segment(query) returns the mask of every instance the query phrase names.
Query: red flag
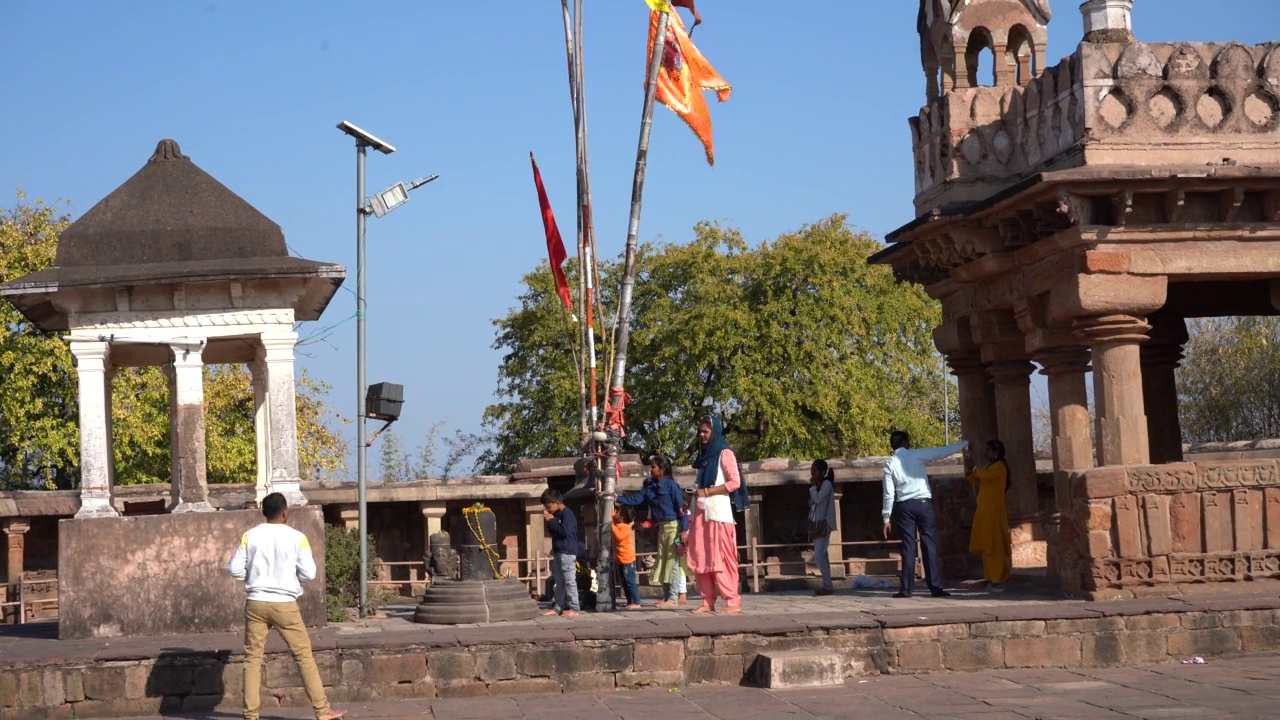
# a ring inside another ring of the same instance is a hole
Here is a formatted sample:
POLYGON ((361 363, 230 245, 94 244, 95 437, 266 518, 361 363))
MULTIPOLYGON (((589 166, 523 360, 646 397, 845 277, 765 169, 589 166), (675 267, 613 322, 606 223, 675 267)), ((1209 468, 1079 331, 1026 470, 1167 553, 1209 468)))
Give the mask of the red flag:
POLYGON ((532 151, 530 156, 546 238, 549 260, 555 283, 556 291, 567 309, 572 311, 572 302, 569 288, 561 266, 567 257, 566 251, 535 160, 532 151))

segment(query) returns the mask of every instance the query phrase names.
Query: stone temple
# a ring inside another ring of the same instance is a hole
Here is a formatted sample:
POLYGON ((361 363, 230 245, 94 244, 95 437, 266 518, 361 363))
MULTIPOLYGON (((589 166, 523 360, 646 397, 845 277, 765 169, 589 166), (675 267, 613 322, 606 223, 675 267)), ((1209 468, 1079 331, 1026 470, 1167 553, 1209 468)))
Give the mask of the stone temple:
POLYGON ((1183 461, 1175 380, 1188 318, 1280 314, 1280 46, 1137 41, 1131 29, 1132 0, 1091 0, 1080 5, 1086 32, 1076 51, 1053 67, 1042 66, 1050 12, 1045 0, 922 0, 919 18, 927 104, 910 121, 915 178, 915 219, 888 235, 890 246, 872 259, 891 266, 899 279, 922 284, 944 307, 935 341, 958 380, 963 436, 977 445, 997 436, 1007 444, 1014 485, 1008 505, 1021 536, 1041 536, 1049 543, 1051 572, 1066 590, 1101 596, 1174 590, 1181 584, 1280 577, 1280 478, 1275 459, 1183 461), (1036 370, 1047 376, 1053 433, 1054 503, 1038 505, 1028 382, 1036 370), (1095 423, 1091 423, 1086 382, 1091 370, 1095 423))

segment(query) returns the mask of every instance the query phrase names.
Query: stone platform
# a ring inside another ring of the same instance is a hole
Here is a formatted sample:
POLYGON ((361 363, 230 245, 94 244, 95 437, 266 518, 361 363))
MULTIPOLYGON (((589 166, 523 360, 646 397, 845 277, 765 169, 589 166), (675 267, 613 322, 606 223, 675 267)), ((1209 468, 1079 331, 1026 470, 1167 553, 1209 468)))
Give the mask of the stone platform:
MULTIPOLYGON (((605 691, 626 688, 752 683, 761 652, 822 649, 839 653, 846 677, 1009 668, 1097 668, 1280 649, 1280 583, 1207 584, 1179 597, 1070 602, 1015 589, 1000 596, 967 589, 948 599, 892 599, 887 591, 838 591, 834 598, 785 593, 745 596, 741 615, 708 615, 655 609, 466 627, 412 625, 404 616, 412 607, 397 608, 398 617, 332 626, 312 632, 317 660, 332 701, 340 703, 412 698, 444 698, 605 691)), ((240 704, 242 671, 241 636, 231 633, 127 639, 58 641, 54 625, 26 625, 0 632, 0 717, 114 717, 172 712, 233 712, 240 704)), ((273 634, 265 673, 264 706, 306 706, 300 680, 282 643, 273 634)))

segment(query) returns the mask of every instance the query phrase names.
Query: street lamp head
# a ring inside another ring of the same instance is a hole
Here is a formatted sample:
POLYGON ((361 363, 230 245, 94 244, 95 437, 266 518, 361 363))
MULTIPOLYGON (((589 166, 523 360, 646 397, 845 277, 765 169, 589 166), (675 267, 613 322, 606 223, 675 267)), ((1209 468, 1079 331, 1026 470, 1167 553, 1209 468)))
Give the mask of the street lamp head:
POLYGON ((338 129, 356 139, 358 145, 371 147, 387 155, 391 154, 395 152, 395 147, 387 143, 347 121, 343 121, 337 125, 338 129))
POLYGON ((382 217, 406 202, 409 198, 409 188, 403 183, 397 183, 372 197, 369 203, 369 210, 377 217, 382 217))

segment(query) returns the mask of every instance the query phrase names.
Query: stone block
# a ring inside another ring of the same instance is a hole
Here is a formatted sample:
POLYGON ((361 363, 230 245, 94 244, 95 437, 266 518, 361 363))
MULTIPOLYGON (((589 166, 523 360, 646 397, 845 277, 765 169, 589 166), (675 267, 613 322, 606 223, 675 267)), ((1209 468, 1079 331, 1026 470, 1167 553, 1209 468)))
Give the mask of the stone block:
POLYGON ((514 679, 517 675, 515 656, 514 650, 497 650, 497 651, 474 653, 477 677, 481 680, 488 682, 499 680, 514 679))
MULTIPOLYGON (((436 691, 434 683, 427 681, 422 682, 404 683, 389 685, 380 685, 369 688, 373 699, 403 700, 416 699, 431 699, 435 697, 436 691)), ((305 706, 310 705, 304 694, 299 701, 291 704, 297 706, 305 706)))
POLYGON ((17 705, 21 707, 37 707, 42 704, 44 697, 44 691, 42 674, 41 670, 27 670, 20 673, 17 686, 17 705))
POLYGON ((536 647, 517 651, 516 662, 518 672, 522 675, 534 677, 556 677, 561 675, 590 672, 616 672, 632 669, 632 645, 620 644, 603 647, 584 647, 579 645, 563 644, 549 647, 536 647))
POLYGON ((1112 533, 1107 531, 1091 531, 1085 534, 1085 547, 1086 557, 1092 559, 1101 559, 1110 558, 1115 556, 1115 550, 1112 538, 1112 533))
POLYGON ((1115 532, 1118 555, 1123 558, 1138 558, 1144 556, 1141 528, 1139 523, 1138 500, 1137 496, 1131 495, 1125 495, 1114 498, 1115 526, 1115 532))
POLYGON ((125 699, 126 695, 125 668, 118 666, 112 667, 90 667, 85 669, 82 679, 83 690, 86 700, 112 700, 125 699))
POLYGON ((1082 524, 1087 531, 1103 531, 1110 532, 1113 527, 1113 512, 1111 507, 1103 503, 1090 502, 1083 505, 1080 512, 1084 516, 1082 524))
POLYGON ((1088 274, 1096 273, 1115 274, 1121 274, 1129 272, 1130 262, 1130 253, 1112 251, 1094 250, 1089 250, 1077 256, 1077 271, 1088 274))
POLYGON ((1173 633, 1168 636, 1168 654, 1177 657, 1210 656, 1241 652, 1241 638, 1237 630, 1222 628, 1194 630, 1173 633))
POLYGON ((302 687, 302 678, 291 655, 276 655, 266 657, 263 667, 263 687, 270 689, 279 689, 297 687, 302 687))
POLYGON ((1148 494, 1141 496, 1146 532, 1147 555, 1153 557, 1167 555, 1173 551, 1168 496, 1148 494))
MULTIPOLYGON (((128 679, 133 681, 133 676, 141 677, 142 693, 131 689, 126 695, 131 698, 145 696, 149 697, 180 696, 193 693, 193 665, 187 662, 162 659, 156 661, 145 674, 141 668, 130 668, 125 672, 128 679)), ((128 684, 136 685, 136 681, 128 684)))
POLYGON ((1272 652, 1280 646, 1280 626, 1269 625, 1271 626, 1252 626, 1240 628, 1241 648, 1246 653, 1272 652))
POLYGON ((65 703, 65 689, 62 672, 55 668, 50 668, 43 671, 41 680, 42 690, 42 705, 46 708, 53 708, 65 703))
POLYGON ((1123 618, 1125 629, 1131 631, 1164 630, 1179 627, 1182 620, 1178 614, 1158 613, 1156 614, 1127 616, 1123 618))
POLYGON ((708 653, 712 651, 713 644, 712 637, 703 635, 701 636, 692 636, 685 640, 685 645, 687 654, 693 655, 697 654, 708 653))
POLYGON ((960 671, 976 671, 1001 668, 1005 667, 1003 655, 1003 643, 998 640, 950 640, 942 642, 942 657, 944 667, 949 670, 960 671))
MULTIPOLYGON (((74 670, 69 670, 64 672, 64 686, 65 698, 67 702, 72 703, 83 701, 85 697, 83 686, 83 678, 81 670, 78 669, 74 670)), ((0 707, 4 707, 3 696, 3 690, 0 689, 0 707)), ((0 688, 3 685, 3 678, 0 678, 0 688)))
POLYGON ((1218 628, 1222 627, 1223 618, 1218 612, 1188 612, 1174 617, 1178 620, 1181 627, 1188 630, 1197 630, 1218 628))
POLYGON ((364 684, 364 674, 365 662, 345 656, 341 663, 341 685, 358 686, 364 684))
POLYGON ((926 625, 897 628, 887 628, 883 630, 884 641, 890 643, 962 638, 969 637, 969 625, 962 623, 957 624, 935 625, 926 625))
POLYGON ((1271 487, 1264 489, 1265 548, 1270 549, 1280 549, 1280 488, 1271 487))
POLYGON ((685 667, 685 679, 687 684, 718 683, 731 683, 736 684, 742 681, 744 674, 744 665, 742 656, 720 655, 706 656, 686 656, 685 667))
POLYGON ((222 700, 222 694, 197 694, 183 697, 181 700, 181 711, 187 713, 206 713, 218 707, 222 700))
POLYGON ((1041 620, 1018 620, 1016 621, 1004 621, 984 623, 975 623, 970 626, 969 633, 971 637, 995 637, 1040 636, 1044 634, 1046 629, 1046 622, 1041 620))
POLYGON ((585 693, 610 692, 616 689, 616 682, 614 673, 583 673, 563 676, 559 680, 565 693, 585 693))
POLYGON ((942 669, 942 651, 940 642, 911 642, 897 645, 897 668, 903 672, 934 671, 942 669))
POLYGON ((400 683, 421 681, 427 677, 427 662, 424 654, 373 655, 370 659, 364 675, 364 682, 371 685, 386 685, 400 683))
MULTIPOLYGON (((110 700, 87 700, 73 706, 78 717, 91 718, 132 717, 157 717, 161 715, 164 699, 157 697, 130 699, 121 698, 110 700)), ((270 696, 263 696, 263 706, 268 707, 267 702, 270 696)))
POLYGON ((1238 489, 1232 491, 1233 511, 1233 523, 1235 551, 1248 551, 1262 549, 1264 541, 1263 515, 1264 511, 1262 490, 1238 489))
POLYGON ((1268 609, 1260 610, 1239 610, 1225 611, 1220 614, 1222 626, 1227 627, 1269 626, 1274 624, 1276 611, 1268 609))
POLYGON ((14 707, 18 704, 19 673, 13 669, 0 670, 0 708, 14 707))
POLYGON ((242 697, 244 685, 244 663, 238 662, 236 663, 229 663, 224 666, 222 670, 222 680, 224 697, 242 697))
POLYGON ((760 687, 772 689, 844 685, 844 662, 838 654, 822 650, 777 651, 761 652, 756 661, 756 680, 760 687))
POLYGON ((459 698, 471 698, 484 696, 488 694, 488 688, 485 683, 475 680, 460 680, 436 685, 436 695, 442 699, 459 698))
MULTIPOLYGON (((245 596, 242 584, 228 580, 225 574, 226 557, 244 532, 262 522, 261 512, 254 510, 224 511, 63 520, 58 527, 59 637, 63 639, 237 631, 243 628, 245 596), (140 549, 136 552, 119 552, 119 548, 140 549)), ((304 584, 304 593, 299 602, 305 622, 310 626, 323 625, 326 615, 324 585, 324 525, 320 506, 291 508, 289 524, 308 535, 318 570, 317 578, 304 584)))
POLYGON ((1099 617, 1093 618, 1050 620, 1046 621, 1046 634, 1053 635, 1100 632, 1124 630, 1124 617, 1099 617))
POLYGON ((1234 540, 1232 529, 1232 500, 1230 492, 1201 492, 1203 529, 1205 546, 1205 551, 1211 553, 1232 552, 1234 540))
POLYGON ((164 693, 147 693, 151 673, 154 664, 150 662, 145 663, 129 663, 124 666, 125 680, 125 698, 130 699, 136 699, 149 696, 160 697, 164 693))
POLYGON ((1173 495, 1170 501, 1170 527, 1173 552, 1180 553, 1204 553, 1201 516, 1202 512, 1199 493, 1187 492, 1173 495))
POLYGON ((1073 667, 1081 662, 1081 643, 1079 638, 1067 636, 1051 636, 1035 638, 1015 638, 1005 641, 1004 653, 1005 663, 1009 668, 1073 667))
POLYGON ((558 694, 562 692, 561 684, 557 681, 549 678, 526 678, 522 679, 498 681, 491 684, 488 689, 490 694, 500 696, 542 694, 558 694))
POLYGON ((1123 466, 1106 466, 1086 470, 1072 476, 1073 495, 1077 498, 1095 500, 1111 498, 1128 494, 1129 489, 1127 472, 1123 466))
POLYGON ((1087 667, 1101 667, 1163 662, 1167 657, 1167 633, 1154 631, 1142 631, 1138 632, 1106 632, 1081 636, 1081 664, 1087 667))
POLYGON ((631 689, 645 687, 676 687, 682 685, 684 681, 684 673, 679 670, 676 671, 649 671, 621 672, 616 675, 616 687, 631 689))
POLYGON ((427 668, 429 676, 438 684, 464 680, 470 680, 476 678, 476 665, 474 656, 467 652, 434 652, 428 657, 427 668))
POLYGON ((683 667, 685 655, 683 642, 678 641, 660 641, 656 642, 638 642, 634 647, 633 669, 638 672, 667 671, 679 670, 683 667))

